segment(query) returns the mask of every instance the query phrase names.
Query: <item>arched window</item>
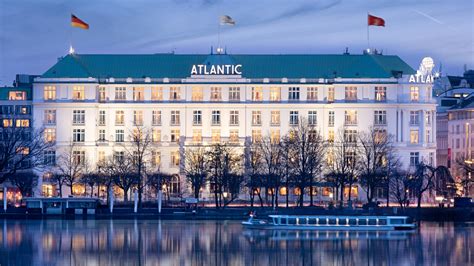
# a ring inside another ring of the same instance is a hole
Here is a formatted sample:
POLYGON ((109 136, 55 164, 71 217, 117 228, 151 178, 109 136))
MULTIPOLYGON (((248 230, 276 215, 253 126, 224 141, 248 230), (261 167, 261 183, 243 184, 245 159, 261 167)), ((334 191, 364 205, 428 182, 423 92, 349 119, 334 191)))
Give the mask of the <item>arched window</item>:
POLYGON ((171 179, 170 186, 170 194, 175 194, 173 195, 180 194, 180 179, 179 175, 173 175, 171 179))

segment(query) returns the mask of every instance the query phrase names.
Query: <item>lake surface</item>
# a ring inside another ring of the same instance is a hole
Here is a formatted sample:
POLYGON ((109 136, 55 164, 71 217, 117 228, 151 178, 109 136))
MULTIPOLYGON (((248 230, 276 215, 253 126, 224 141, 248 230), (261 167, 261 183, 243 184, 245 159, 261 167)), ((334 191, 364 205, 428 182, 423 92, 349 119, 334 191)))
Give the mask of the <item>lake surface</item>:
POLYGON ((413 233, 395 232, 301 232, 261 231, 243 230, 239 221, 118 220, 40 220, 36 221, 18 220, 0 220, 0 265, 7 265, 246 265, 436 265, 474 265, 474 223, 455 224, 451 223, 422 223, 419 230, 413 233))

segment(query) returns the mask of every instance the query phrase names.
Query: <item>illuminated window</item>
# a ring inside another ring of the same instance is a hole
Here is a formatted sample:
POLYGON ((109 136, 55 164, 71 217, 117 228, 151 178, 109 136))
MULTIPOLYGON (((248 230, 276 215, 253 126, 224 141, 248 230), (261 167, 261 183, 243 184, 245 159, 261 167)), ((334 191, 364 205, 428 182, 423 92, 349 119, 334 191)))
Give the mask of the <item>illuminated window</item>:
MULTIPOLYGON (((358 188, 357 186, 353 186, 352 188, 351 186, 351 197, 356 198, 358 197, 358 188)), ((347 198, 348 198, 349 194, 349 187, 345 187, 344 190, 344 197, 347 198)))
POLYGON ((116 131, 116 136, 115 141, 118 142, 124 142, 125 138, 124 130, 123 129, 119 129, 117 130, 116 131))
POLYGON ((331 197, 333 196, 332 189, 333 188, 327 187, 323 187, 322 191, 322 195, 327 197, 331 197))
POLYGON ((279 190, 279 194, 282 196, 286 196, 287 194, 287 187, 280 187, 279 190))
POLYGON ((271 126, 279 126, 280 124, 280 111, 271 111, 271 126))
POLYGON ((252 125, 255 126, 259 126, 262 124, 261 115, 262 117, 261 112, 261 111, 252 111, 252 125))
POLYGON ((229 136, 229 141, 235 143, 239 141, 239 134, 237 129, 232 129, 231 131, 230 129, 229 136))
POLYGON ((162 120, 161 117, 161 111, 157 110, 153 110, 152 113, 152 125, 157 126, 161 125, 162 120))
POLYGON ((410 130, 410 143, 413 144, 418 144, 419 142, 419 131, 417 130, 410 130))
POLYGON ((106 159, 105 155, 105 151, 98 151, 98 162, 100 163, 104 163, 105 161, 105 157, 106 159))
POLYGON ((52 125, 56 124, 56 110, 55 110, 47 109, 49 110, 44 110, 44 124, 48 125, 52 125))
POLYGON ((298 125, 299 119, 299 115, 298 111, 290 111, 290 125, 298 125))
POLYGON ((201 87, 193 87, 192 90, 192 101, 203 101, 203 88, 201 87))
POLYGON ((335 138, 334 130, 333 129, 329 129, 328 134, 328 142, 332 143, 334 142, 335 138))
POLYGON ((85 96, 85 91, 84 86, 73 86, 73 100, 84 100, 85 96))
POLYGON ((85 122, 85 110, 73 110, 73 124, 76 125, 83 125, 85 122))
POLYGON ((115 124, 118 125, 124 125, 124 111, 120 110, 118 110, 117 112, 116 110, 115 120, 115 124))
POLYGON ((10 91, 9 94, 9 100, 26 100, 26 92, 22 91, 10 91))
POLYGON ((318 88, 316 87, 308 87, 307 90, 307 101, 317 101, 318 99, 318 88))
POLYGON ((171 142, 174 142, 179 143, 180 137, 180 130, 178 129, 172 129, 171 132, 171 142))
POLYGON ((142 126, 143 124, 143 111, 139 110, 141 111, 134 111, 134 119, 133 121, 135 126, 142 126))
POLYGON ((333 87, 328 87, 328 91, 327 102, 331 103, 334 102, 335 98, 335 88, 333 87))
POLYGON ((170 124, 173 126, 180 125, 180 111, 178 110, 175 110, 171 111, 171 119, 170 124))
POLYGON ((345 111, 345 125, 357 125, 357 111, 351 110, 347 110, 349 111, 345 111))
POLYGON ((159 151, 152 151, 151 154, 151 163, 152 167, 159 167, 161 164, 161 152, 159 151))
POLYGON ((170 87, 170 101, 177 101, 181 100, 181 92, 180 87, 170 87))
POLYGON ((386 87, 381 87, 377 86, 376 88, 375 86, 375 101, 381 102, 385 102, 386 100, 386 87))
POLYGON ((193 113, 193 125, 198 126, 198 125, 202 125, 202 111, 200 110, 194 110, 193 113))
POLYGON ((162 87, 151 87, 151 100, 154 101, 163 101, 163 91, 162 87))
POLYGON ((240 101, 240 87, 230 87, 229 90, 229 101, 240 101))
POLYGON ((16 113, 22 115, 30 114, 30 107, 28 106, 16 106, 16 113))
POLYGON ((253 129, 252 132, 252 142, 257 142, 261 141, 262 137, 262 134, 260 129, 253 129))
POLYGON ((294 188, 293 190, 293 194, 298 196, 301 195, 301 189, 299 188, 294 188))
POLYGON ((56 98, 56 87, 54 86, 45 86, 44 89, 44 100, 55 100, 56 98))
POLYGON ((118 101, 125 101, 126 99, 126 88, 124 87, 116 87, 115 90, 115 100, 118 101))
POLYGON ((317 125, 317 111, 308 111, 308 124, 312 126, 317 125))
POLYGON ((13 125, 13 120, 11 119, 3 119, 2 122, 3 127, 12 127, 13 125))
POLYGON ((202 130, 200 129, 193 129, 193 142, 197 143, 201 143, 202 141, 202 130))
POLYGON ((211 141, 215 143, 219 143, 221 139, 220 129, 212 129, 211 134, 211 141))
POLYGON ((357 87, 351 86, 349 87, 345 87, 345 100, 348 101, 356 101, 357 99, 357 87))
POLYGON ((330 127, 334 127, 335 119, 335 112, 333 111, 329 111, 328 114, 328 126, 330 127))
POLYGON ((213 101, 220 101, 222 100, 221 89, 220 87, 211 87, 211 91, 210 100, 213 101))
POLYGON ((375 111, 374 112, 374 125, 386 125, 387 123, 387 118, 386 111, 377 110, 375 111))
POLYGON ((280 130, 276 129, 271 129, 270 132, 270 139, 271 143, 279 143, 280 141, 280 130))
POLYGON ((144 88, 142 87, 134 87, 133 90, 133 100, 136 101, 144 101, 144 88))
POLYGON ((156 143, 161 141, 161 130, 159 129, 154 128, 152 132, 152 141, 156 143))
POLYGON ((413 126, 418 126, 419 124, 419 111, 410 111, 410 125, 413 126))
POLYGON ((300 88, 298 87, 289 87, 289 91, 288 98, 289 101, 299 101, 300 97, 300 88))
POLYGON ((28 119, 16 119, 16 127, 30 127, 30 120, 28 119))
POLYGON ((213 126, 220 125, 221 120, 220 117, 220 111, 216 110, 213 110, 212 113, 212 117, 211 122, 213 126))
POLYGON ((419 88, 414 86, 411 86, 410 89, 410 100, 414 102, 420 101, 419 100, 419 88))
POLYGON ((46 142, 55 142, 56 140, 56 129, 54 128, 48 128, 44 129, 44 138, 46 142))
POLYGON ((238 126, 239 124, 239 111, 233 110, 231 111, 230 112, 230 125, 233 126, 238 126))
POLYGON ((262 87, 252 87, 252 101, 262 101, 263 99, 263 91, 262 87))
POLYGON ((106 100, 106 88, 101 86, 101 87, 98 88, 98 100, 101 102, 105 102, 106 100))
POLYGON ((279 87, 271 87, 270 90, 270 101, 280 101, 281 99, 281 88, 279 87))

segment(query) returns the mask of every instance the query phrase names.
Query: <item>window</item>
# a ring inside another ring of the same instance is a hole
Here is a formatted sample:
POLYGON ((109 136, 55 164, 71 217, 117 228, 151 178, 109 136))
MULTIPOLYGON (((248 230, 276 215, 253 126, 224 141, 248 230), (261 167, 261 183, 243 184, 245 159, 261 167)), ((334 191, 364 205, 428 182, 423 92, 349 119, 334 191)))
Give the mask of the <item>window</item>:
POLYGON ((159 129, 154 128, 152 131, 152 142, 153 142, 157 143, 161 141, 161 130, 159 129))
POLYGON ((85 151, 79 151, 75 150, 74 152, 73 150, 73 162, 76 164, 84 164, 85 162, 85 151))
POLYGON ((106 100, 106 88, 101 86, 101 87, 98 88, 98 98, 99 102, 105 102, 106 100))
POLYGON ((229 122, 231 126, 238 126, 239 124, 239 111, 233 110, 231 111, 230 112, 230 122, 229 122))
POLYGON ((2 107, 1 110, 2 113, 0 114, 12 114, 14 113, 14 109, 13 107, 15 106, 9 105, 3 105, 5 106, 0 106, 2 107))
POLYGON ((116 131, 116 136, 115 141, 118 142, 124 142, 125 138, 124 130, 123 129, 119 129, 117 130, 116 131))
POLYGON ((11 91, 10 90, 8 99, 11 100, 26 100, 26 92, 22 91, 11 91))
POLYGON ((280 111, 271 111, 271 126, 279 126, 280 124, 280 111))
POLYGON ((52 125, 56 124, 56 110, 48 109, 49 110, 44 110, 44 124, 48 125, 52 125))
POLYGON ((298 125, 299 116, 298 111, 290 111, 290 125, 298 125))
POLYGON ((345 125, 357 125, 357 111, 351 110, 347 111, 345 111, 345 125))
POLYGON ((30 113, 30 107, 28 106, 24 106, 18 105, 20 106, 16 106, 16 114, 23 115, 31 114, 30 113))
POLYGON ((85 110, 73 110, 73 124, 78 125, 83 125, 85 122, 85 110))
POLYGON ((30 120, 28 119, 16 119, 16 127, 30 127, 30 120))
POLYGON ((270 139, 271 143, 275 143, 275 144, 280 142, 280 130, 276 129, 271 129, 270 132, 270 139))
POLYGON ((45 86, 44 89, 44 100, 56 100, 56 87, 54 86, 45 86))
POLYGON ((330 103, 334 102, 335 98, 335 88, 333 87, 328 87, 328 91, 327 102, 330 103))
POLYGON ((419 88, 414 86, 410 87, 410 99, 412 102, 416 102, 419 101, 419 88))
POLYGON ((289 87, 289 91, 288 100, 291 101, 299 101, 300 97, 300 91, 299 87, 289 87))
POLYGON ((432 142, 431 139, 431 132, 428 128, 426 131, 426 141, 427 143, 431 143, 432 142))
POLYGON ((261 117, 262 119, 261 111, 252 111, 252 125, 255 126, 261 126, 262 122, 261 117))
POLYGON ((134 121, 133 121, 135 126, 142 126, 143 124, 143 111, 139 110, 141 111, 134 111, 134 121))
POLYGON ((262 87, 252 87, 252 101, 262 101, 263 99, 263 91, 262 87))
POLYGON ((116 125, 124 125, 124 111, 118 110, 120 111, 116 111, 115 122, 116 125))
POLYGON ((307 90, 307 101, 317 101, 318 99, 318 88, 316 87, 308 87, 307 90))
POLYGON ((179 151, 172 151, 171 154, 171 163, 172 165, 170 166, 176 167, 180 165, 180 156, 179 151))
POLYGON ((410 125, 413 126, 418 126, 419 124, 419 111, 410 111, 410 125))
POLYGON ((125 157, 125 152, 123 151, 115 151, 113 155, 113 160, 116 162, 123 162, 125 157))
POLYGON ((419 152, 410 152, 410 166, 418 166, 419 164, 419 152))
POLYGON ((308 111, 308 124, 313 126, 316 125, 317 125, 317 111, 308 111))
POLYGON ((56 129, 54 128, 45 128, 44 131, 44 136, 45 142, 55 142, 56 140, 56 129))
POLYGON ((154 101, 163 101, 163 91, 162 87, 151 87, 151 100, 154 101))
POLYGON ((238 129, 232 129, 231 131, 230 129, 229 136, 229 141, 233 143, 235 143, 239 141, 239 138, 238 129))
POLYGON ((202 141, 202 130, 200 129, 193 129, 193 142, 197 143, 201 143, 202 141))
POLYGON ((345 100, 348 101, 357 101, 357 87, 351 86, 347 87, 345 87, 345 100))
POLYGON ((261 130, 259 129, 253 129, 252 132, 252 142, 257 142, 261 141, 262 137, 261 130))
POLYGON ((73 100, 84 100, 85 97, 84 86, 73 86, 73 100))
POLYGON ((180 111, 176 110, 172 110, 174 111, 171 111, 171 125, 173 126, 180 125, 180 111))
POLYGON ((213 110, 212 113, 212 117, 211 122, 213 126, 220 125, 220 111, 216 110, 213 110))
POLYGON ((152 151, 151 154, 151 163, 152 167, 159 167, 161 164, 161 152, 159 151, 152 151))
POLYGON ((374 125, 385 125, 387 124, 386 115, 386 111, 377 110, 375 111, 374 112, 374 125))
POLYGON ((157 110, 153 110, 152 113, 152 125, 157 126, 161 125, 162 120, 161 117, 161 111, 157 110))
POLYGON ((222 99, 221 92, 221 88, 219 87, 211 87, 211 93, 210 100, 213 101, 221 101, 222 99))
POLYGON ((202 111, 200 110, 194 110, 193 113, 193 125, 202 125, 202 111))
POLYGON ((12 127, 13 125, 13 120, 11 119, 3 119, 2 122, 3 127, 12 127))
POLYGON ((99 114, 98 125, 101 126, 105 126, 106 124, 106 111, 104 110, 99 110, 99 114))
POLYGON ((99 132, 99 136, 98 141, 104 142, 105 140, 106 142, 106 130, 104 129, 100 129, 99 132))
POLYGON ((330 127, 334 127, 335 119, 335 112, 333 111, 329 111, 328 114, 328 126, 330 127))
POLYGON ((417 130, 410 130, 410 143, 413 144, 418 144, 419 142, 419 131, 417 130))
POLYGON ((271 87, 270 90, 270 101, 280 101, 281 99, 281 88, 279 87, 271 87))
POLYGON ((428 110, 425 114, 425 121, 426 125, 430 126, 432 123, 432 118, 430 110, 429 112, 428 110))
POLYGON ((201 87, 192 87, 192 99, 190 100, 195 101, 203 101, 203 88, 201 87))
POLYGON ((126 88, 124 87, 116 87, 115 90, 115 101, 125 101, 126 99, 126 88))
POLYGON ((44 154, 44 164, 48 166, 52 166, 56 165, 56 155, 55 151, 45 151, 44 154))
POLYGON ((357 130, 344 130, 344 140, 349 143, 356 143, 357 141, 357 130))
POLYGON ((134 87, 133 90, 133 100, 136 101, 144 101, 144 88, 142 87, 134 87))
POLYGON ((85 129, 73 129, 73 142, 84 142, 85 140, 85 129))
POLYGON ((334 130, 333 129, 329 129, 328 134, 328 142, 332 143, 334 142, 335 138, 334 130))
POLYGON ((171 142, 174 142, 179 143, 180 139, 180 130, 178 129, 172 129, 171 132, 171 142))
POLYGON ((375 101, 380 102, 385 102, 386 100, 386 87, 382 87, 379 86, 375 87, 375 101))
POLYGON ((211 134, 211 140, 213 143, 217 143, 220 142, 221 137, 220 130, 221 129, 212 129, 211 134))
POLYGON ((240 101, 240 88, 238 87, 230 87, 229 90, 229 101, 240 101))
POLYGON ((180 87, 170 87, 170 101, 177 101, 181 100, 181 92, 180 87))

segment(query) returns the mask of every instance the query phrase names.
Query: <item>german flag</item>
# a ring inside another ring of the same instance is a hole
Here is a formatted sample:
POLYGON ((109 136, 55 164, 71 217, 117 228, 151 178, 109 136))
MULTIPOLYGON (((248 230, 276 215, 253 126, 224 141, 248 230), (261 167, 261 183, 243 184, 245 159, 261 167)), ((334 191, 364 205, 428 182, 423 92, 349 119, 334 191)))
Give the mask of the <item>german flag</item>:
POLYGON ((77 17, 75 15, 71 14, 71 25, 72 27, 76 27, 84 29, 89 29, 89 25, 77 17))

